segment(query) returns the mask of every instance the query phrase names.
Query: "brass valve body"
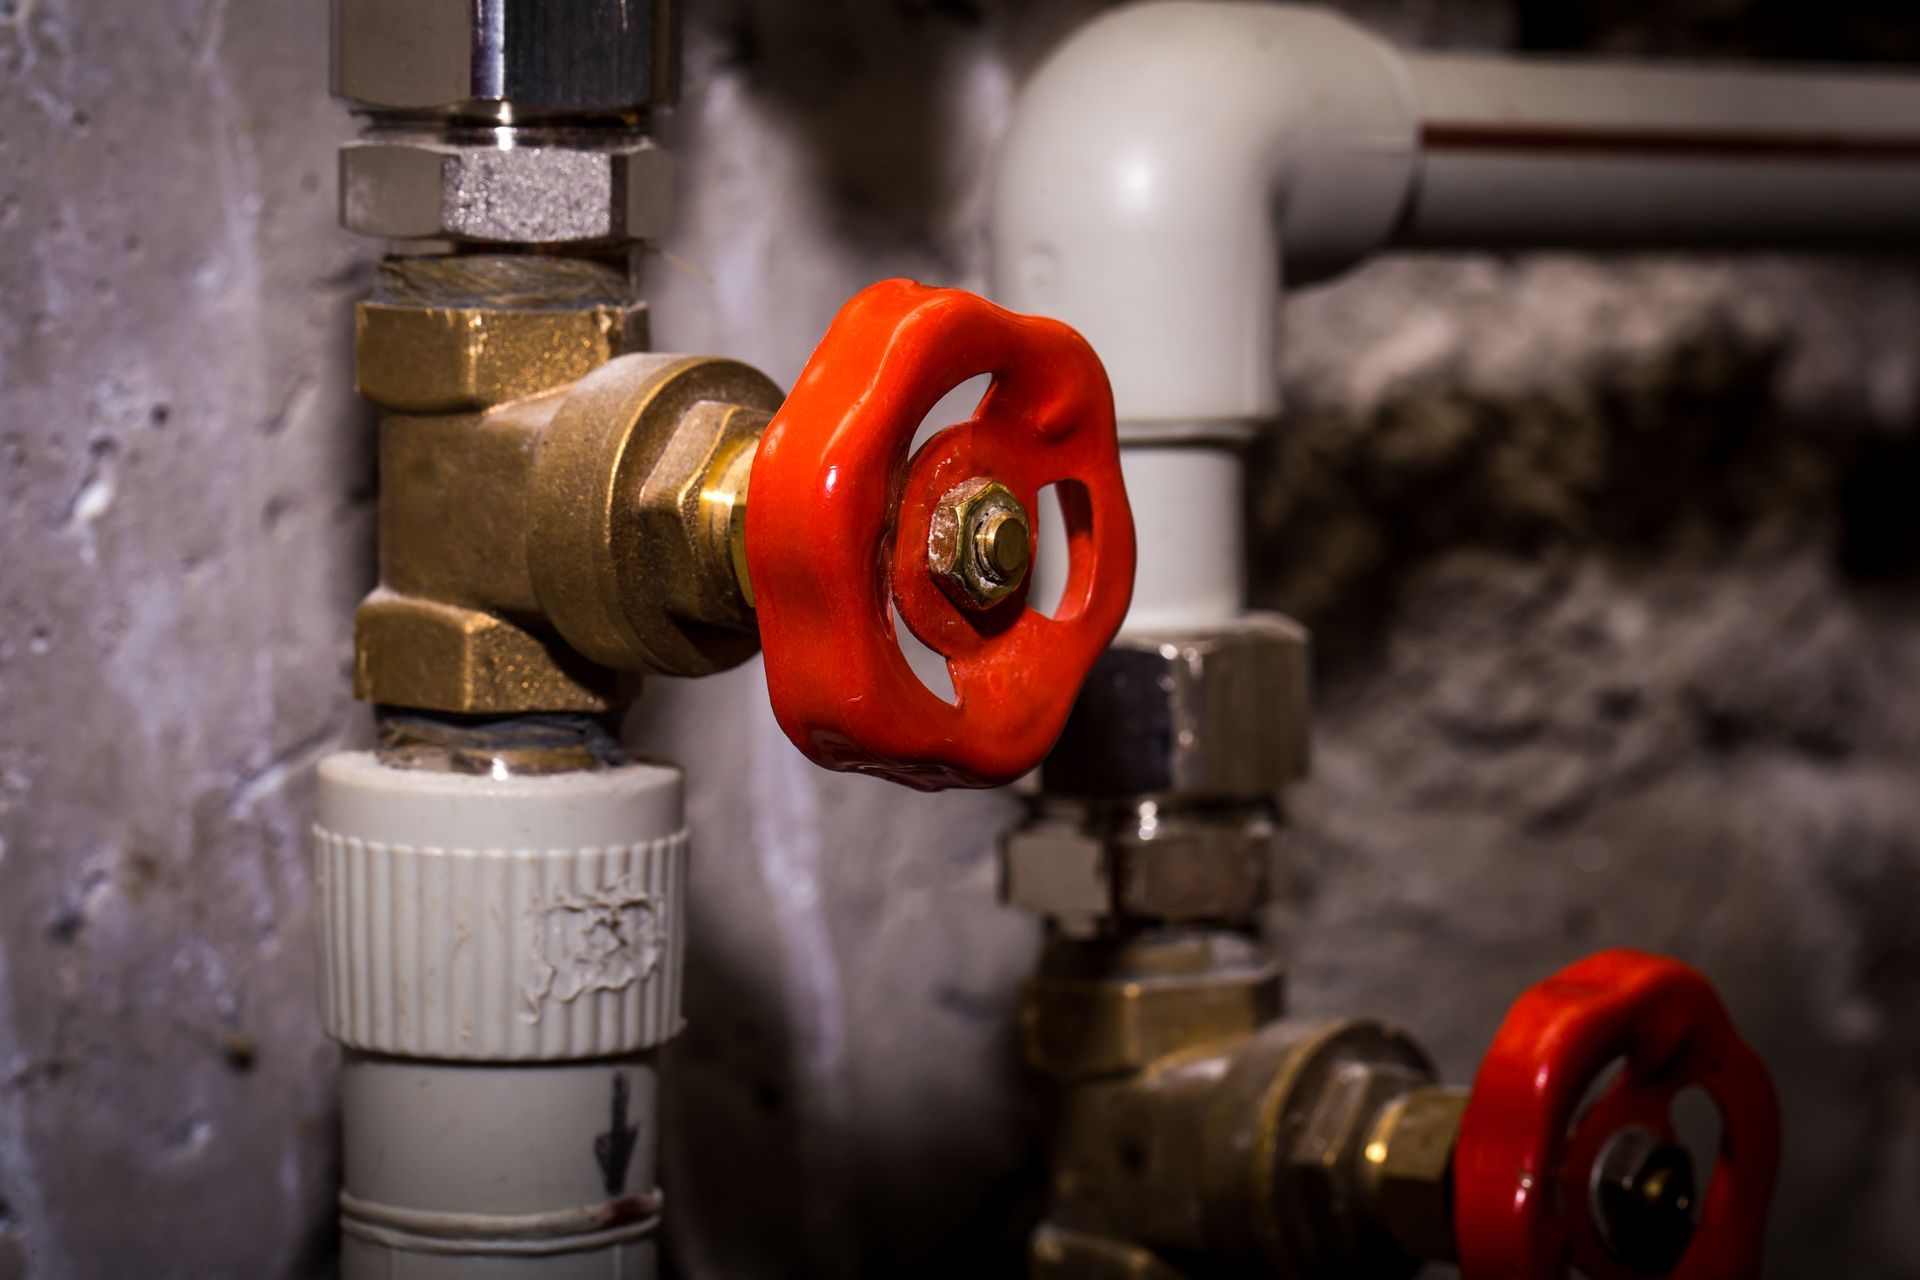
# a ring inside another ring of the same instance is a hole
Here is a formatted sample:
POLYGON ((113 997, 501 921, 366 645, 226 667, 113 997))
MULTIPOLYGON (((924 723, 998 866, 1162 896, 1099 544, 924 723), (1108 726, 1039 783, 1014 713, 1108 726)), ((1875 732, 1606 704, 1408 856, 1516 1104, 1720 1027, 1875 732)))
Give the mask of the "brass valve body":
POLYGON ((1421 1260, 1451 1256, 1449 1160, 1463 1094, 1433 1086, 1433 1068, 1417 1045, 1392 1026, 1360 1019, 1313 1023, 1279 1019, 1279 972, 1241 935, 1207 931, 1098 941, 1054 937, 1026 994, 1022 1018, 1029 1062, 1059 1084, 1049 1212, 1031 1245, 1034 1280, 1176 1280, 1199 1276, 1400 1277, 1410 1276, 1421 1260))
POLYGON ((512 257, 402 260, 389 265, 382 293, 359 308, 359 389, 386 412, 380 424, 380 584, 356 614, 355 695, 378 704, 460 714, 608 711, 622 702, 621 673, 707 674, 745 661, 758 645, 741 552, 748 465, 781 392, 765 375, 737 362, 709 357, 645 354, 645 308, 624 298, 624 276, 580 260, 512 257))

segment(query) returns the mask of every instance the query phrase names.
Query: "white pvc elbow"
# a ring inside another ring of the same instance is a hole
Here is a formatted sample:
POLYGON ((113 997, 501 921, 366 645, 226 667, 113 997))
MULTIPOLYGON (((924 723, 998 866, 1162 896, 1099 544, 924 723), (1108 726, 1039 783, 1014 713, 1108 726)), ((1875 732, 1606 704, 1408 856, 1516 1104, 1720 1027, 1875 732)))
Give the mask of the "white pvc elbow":
POLYGON ((1418 130, 1403 60, 1388 44, 1335 14, 1318 9, 1178 1, 1122 8, 1087 25, 1050 58, 1027 87, 1004 145, 992 215, 993 288, 999 301, 1018 311, 1051 315, 1079 328, 1102 357, 1112 379, 1123 440, 1237 439, 1278 413, 1277 328, 1283 260, 1290 282, 1329 276, 1390 239, 1414 183, 1418 130))

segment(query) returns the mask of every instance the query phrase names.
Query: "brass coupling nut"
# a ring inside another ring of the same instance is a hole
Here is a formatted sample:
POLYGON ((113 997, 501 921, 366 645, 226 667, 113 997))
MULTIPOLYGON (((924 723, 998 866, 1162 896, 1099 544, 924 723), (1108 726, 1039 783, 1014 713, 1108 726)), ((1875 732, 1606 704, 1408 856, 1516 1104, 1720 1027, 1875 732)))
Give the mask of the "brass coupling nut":
POLYGON ((1057 939, 1048 952, 1051 959, 1022 991, 1022 1033, 1028 1064, 1058 1079, 1070 1080, 1137 1071, 1170 1054, 1251 1032, 1280 1015, 1284 981, 1277 965, 1225 936, 1102 943, 1057 939), (1066 958, 1092 955, 1107 957, 1097 969, 1059 963, 1066 958))
POLYGON ((750 587, 744 569, 744 528, 751 461, 782 394, 763 374, 740 362, 710 357, 638 355, 611 361, 576 384, 556 410, 541 439, 533 467, 527 549, 529 569, 541 608, 567 643, 603 667, 688 676, 707 674, 736 665, 758 650, 750 587))

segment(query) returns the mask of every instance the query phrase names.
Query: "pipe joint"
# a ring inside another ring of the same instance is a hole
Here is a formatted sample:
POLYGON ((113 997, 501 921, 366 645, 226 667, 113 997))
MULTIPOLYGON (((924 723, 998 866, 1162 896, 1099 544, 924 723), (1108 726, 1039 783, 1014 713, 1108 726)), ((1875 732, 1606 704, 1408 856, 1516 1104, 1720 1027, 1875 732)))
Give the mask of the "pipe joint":
POLYGON ((1276 351, 1280 284, 1332 276, 1391 238, 1416 174, 1417 119, 1403 61, 1391 46, 1332 12, 1311 8, 1184 2, 1125 8, 1089 24, 1044 65, 1025 92, 1004 148, 992 215, 995 290, 1006 306, 1061 318, 1085 334, 1109 367, 1123 441, 1243 437, 1279 411, 1276 351))

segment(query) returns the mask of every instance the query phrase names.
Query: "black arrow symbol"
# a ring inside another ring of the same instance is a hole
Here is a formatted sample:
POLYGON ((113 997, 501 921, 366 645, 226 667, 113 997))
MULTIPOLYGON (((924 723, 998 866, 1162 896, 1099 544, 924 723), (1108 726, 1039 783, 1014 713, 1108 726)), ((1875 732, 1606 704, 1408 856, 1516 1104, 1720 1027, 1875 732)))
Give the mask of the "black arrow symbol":
POLYGON ((628 1125, 629 1086, 624 1073, 613 1076, 609 1131, 594 1138, 594 1156, 600 1170, 606 1192, 610 1197, 620 1195, 624 1189, 632 1159, 637 1143, 638 1125, 628 1125))

